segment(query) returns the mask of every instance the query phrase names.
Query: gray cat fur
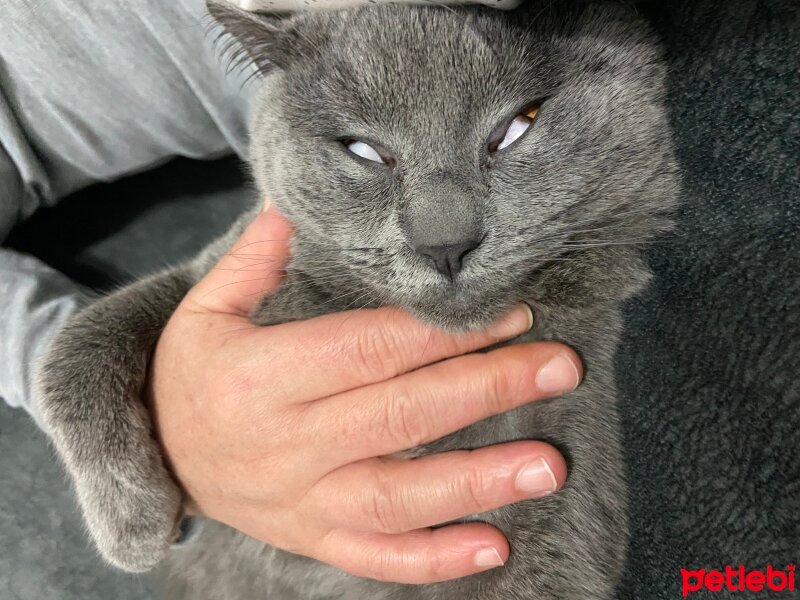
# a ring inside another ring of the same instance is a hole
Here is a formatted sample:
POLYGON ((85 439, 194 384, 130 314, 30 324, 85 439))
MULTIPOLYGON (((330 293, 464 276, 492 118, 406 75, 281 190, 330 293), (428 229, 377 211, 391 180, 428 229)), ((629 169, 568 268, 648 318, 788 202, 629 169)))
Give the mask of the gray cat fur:
POLYGON ((400 304, 420 318, 451 330, 483 326, 522 299, 531 304, 537 317, 534 329, 518 341, 562 339, 578 350, 586 364, 585 381, 575 393, 501 415, 413 451, 418 454, 476 447, 518 439, 545 439, 560 448, 569 462, 569 479, 560 493, 476 516, 503 529, 513 550, 506 567, 453 582, 428 586, 399 586, 358 579, 316 562, 271 548, 210 521, 192 545, 169 553, 182 496, 164 466, 140 397, 149 356, 162 328, 182 297, 239 235, 254 213, 245 214, 229 233, 193 261, 134 284, 88 306, 60 333, 40 367, 42 409, 57 449, 71 475, 92 537, 106 560, 126 570, 145 571, 164 561, 170 599, 367 599, 424 600, 611 599, 624 562, 627 536, 626 501, 613 360, 621 327, 620 304, 645 286, 650 273, 642 257, 642 246, 669 228, 680 188, 663 99, 666 71, 652 34, 629 8, 606 4, 576 5, 534 1, 511 13, 479 8, 381 6, 297 16, 278 21, 211 4, 213 14, 267 76, 252 134, 252 172, 259 187, 295 225, 294 252, 285 285, 276 295, 263 299, 251 317, 256 324, 283 322, 350 308, 400 304), (458 278, 450 282, 406 244, 410 230, 421 227, 444 243, 459 232, 456 223, 479 223, 487 237, 468 257, 458 278), (509 149, 490 155, 486 142, 499 123, 541 98, 544 105, 532 129, 509 149), (346 153, 341 138, 366 139, 396 159, 394 167, 368 163, 346 153))

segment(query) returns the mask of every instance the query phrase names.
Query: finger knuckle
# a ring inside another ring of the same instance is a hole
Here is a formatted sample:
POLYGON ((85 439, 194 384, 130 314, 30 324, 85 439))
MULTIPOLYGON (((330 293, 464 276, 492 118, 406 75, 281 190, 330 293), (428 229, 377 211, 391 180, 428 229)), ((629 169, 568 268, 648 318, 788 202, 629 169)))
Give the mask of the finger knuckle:
POLYGON ((378 531, 385 533, 399 533, 403 531, 400 522, 401 500, 384 474, 376 474, 373 480, 372 491, 370 495, 370 501, 367 508, 368 517, 378 531))
POLYGON ((352 360, 354 365, 361 370, 366 378, 383 380, 395 376, 402 352, 401 346, 387 328, 367 327, 358 333, 352 346, 352 360))
POLYGON ((463 472, 462 479, 461 491, 466 502, 467 508, 470 512, 481 512, 487 508, 485 500, 487 486, 492 482, 488 482, 486 477, 481 471, 473 469, 468 469, 463 472))
POLYGON ((425 550, 421 566, 423 570, 421 574, 426 581, 434 582, 446 578, 447 569, 447 562, 444 557, 442 552, 436 548, 429 548, 425 550))
POLYGON ((486 398, 488 408, 491 412, 496 413, 504 412, 513 406, 522 394, 525 386, 525 376, 520 374, 519 370, 515 364, 510 362, 501 364, 497 363, 492 364, 487 375, 489 392, 486 398))
POLYGON ((404 449, 411 449, 423 443, 427 439, 430 432, 429 425, 426 418, 426 411, 422 409, 405 390, 394 389, 385 402, 385 412, 383 429, 396 447, 404 449))

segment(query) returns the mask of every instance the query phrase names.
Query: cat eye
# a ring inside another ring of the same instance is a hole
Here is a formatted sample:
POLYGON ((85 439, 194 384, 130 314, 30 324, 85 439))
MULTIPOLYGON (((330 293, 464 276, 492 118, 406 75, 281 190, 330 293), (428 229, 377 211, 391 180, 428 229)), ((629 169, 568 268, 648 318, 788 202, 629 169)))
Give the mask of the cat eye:
POLYGON ((347 149, 353 154, 369 161, 381 164, 386 164, 386 162, 378 152, 371 146, 363 141, 353 140, 345 140, 344 143, 347 149))
POLYGON ((490 139, 488 148, 491 153, 496 152, 504 149, 512 145, 528 131, 536 119, 541 107, 541 103, 535 103, 516 116, 513 120, 502 128, 495 132, 490 139))

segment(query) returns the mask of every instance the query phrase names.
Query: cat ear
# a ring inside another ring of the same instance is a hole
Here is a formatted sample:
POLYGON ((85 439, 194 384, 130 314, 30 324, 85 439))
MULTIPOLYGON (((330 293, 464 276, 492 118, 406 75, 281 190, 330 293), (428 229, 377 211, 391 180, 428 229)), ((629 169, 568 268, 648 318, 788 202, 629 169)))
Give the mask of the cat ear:
POLYGON ((302 39, 298 32, 298 19, 286 16, 249 12, 236 7, 232 2, 221 0, 208 0, 206 4, 210 15, 222 28, 222 35, 227 34, 231 39, 223 47, 223 53, 230 54, 231 68, 240 68, 252 63, 260 73, 265 74, 277 67, 285 70, 296 60, 303 56, 301 45, 302 39))

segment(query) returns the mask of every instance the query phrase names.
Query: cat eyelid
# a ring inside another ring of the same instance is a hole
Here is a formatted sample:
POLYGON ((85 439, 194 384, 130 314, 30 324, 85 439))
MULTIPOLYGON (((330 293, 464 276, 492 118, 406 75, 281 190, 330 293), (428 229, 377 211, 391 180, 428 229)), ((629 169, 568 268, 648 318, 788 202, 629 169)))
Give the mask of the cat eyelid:
POLYGON ((512 117, 507 119, 493 131, 487 143, 487 150, 492 154, 508 149, 515 145, 532 127, 536 121, 542 107, 544 100, 540 100, 528 105, 519 111, 512 117))
POLYGON ((352 156, 367 162, 392 168, 396 165, 396 160, 390 156, 387 155, 370 142, 354 138, 344 138, 339 141, 347 152, 352 156))

